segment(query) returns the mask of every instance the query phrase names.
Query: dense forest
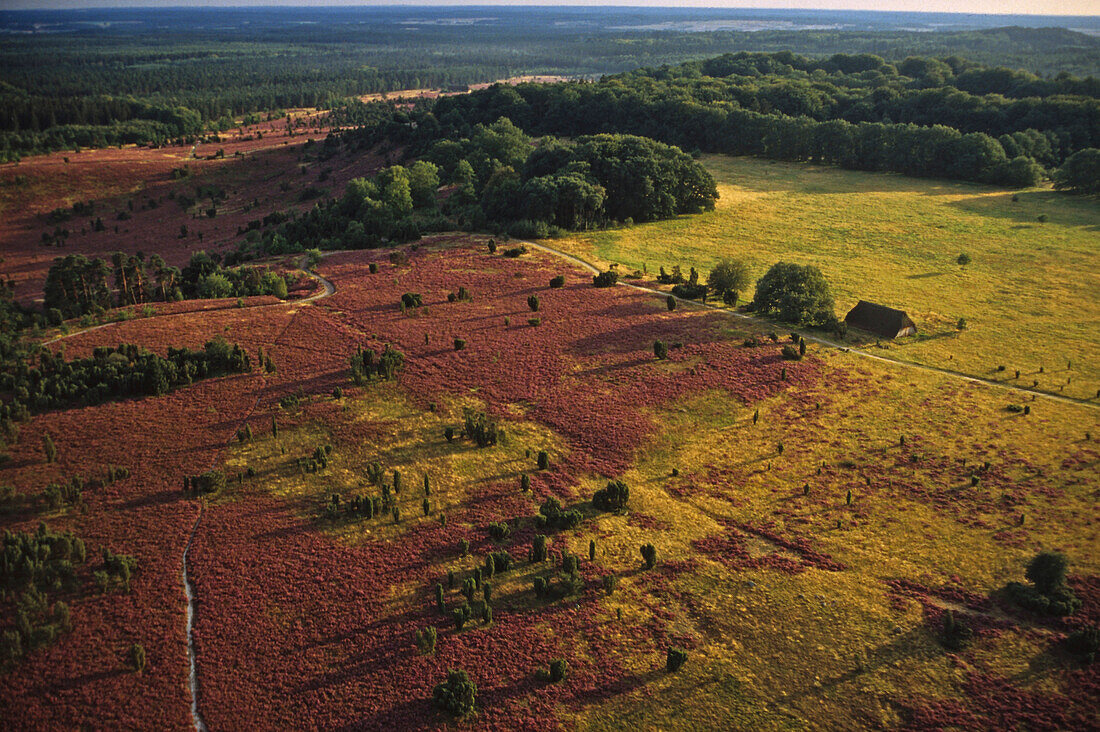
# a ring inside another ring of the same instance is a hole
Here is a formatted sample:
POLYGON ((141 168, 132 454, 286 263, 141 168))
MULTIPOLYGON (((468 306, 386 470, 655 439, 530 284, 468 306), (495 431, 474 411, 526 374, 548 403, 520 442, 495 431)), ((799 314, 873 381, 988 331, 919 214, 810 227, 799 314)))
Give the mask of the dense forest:
MULTIPOLYGON (((591 78, 642 67, 704 58, 730 51, 791 51, 816 57, 840 52, 875 55, 897 62, 914 55, 942 57, 965 55, 971 62, 1030 70, 1014 87, 1018 93, 1050 95, 1050 89, 1095 89, 1095 82, 1040 78, 1032 74, 1093 74, 1100 71, 1100 39, 1060 28, 978 28, 918 33, 872 19, 824 30, 808 19, 806 30, 710 31, 653 30, 655 18, 641 11, 595 15, 582 9, 494 10, 494 18, 447 23, 426 14, 389 8, 370 11, 320 9, 322 22, 304 10, 165 11, 173 22, 153 29, 140 14, 119 16, 113 23, 56 34, 9 34, 0 50, 0 157, 9 159, 39 151, 132 143, 163 143, 229 127, 239 116, 295 107, 330 107, 357 95, 426 86, 453 90, 522 73, 559 74, 591 78), (546 17, 532 23, 531 11, 546 17)), ((999 93, 997 76, 1013 75, 1006 68, 981 78, 962 78, 957 89, 973 94, 999 93)), ((935 70, 921 82, 933 86, 943 71, 935 70)))
POLYGON ((644 136, 689 150, 833 164, 850 169, 884 171, 1022 187, 1033 185, 1074 155, 1100 146, 1100 86, 1095 79, 1066 76, 1047 80, 1028 73, 987 67, 952 56, 944 60, 913 57, 892 64, 877 56, 837 54, 820 60, 781 51, 773 54, 737 53, 679 65, 642 69, 588 83, 500 85, 466 95, 446 97, 409 111, 377 105, 350 104, 335 112, 337 121, 362 123, 348 136, 367 146, 387 137, 426 151, 438 140, 466 137, 474 127, 506 118, 528 134, 570 136, 610 133, 644 136))

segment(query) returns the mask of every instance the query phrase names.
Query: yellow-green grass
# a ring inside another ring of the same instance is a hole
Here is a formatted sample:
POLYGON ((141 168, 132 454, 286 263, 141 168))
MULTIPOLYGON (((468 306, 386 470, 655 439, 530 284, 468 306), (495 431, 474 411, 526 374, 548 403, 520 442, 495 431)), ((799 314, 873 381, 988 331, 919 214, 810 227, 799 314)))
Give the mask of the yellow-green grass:
MULTIPOLYGON (((829 369, 859 369, 855 383, 838 390, 826 386, 747 407, 718 394, 700 396, 663 415, 668 428, 625 478, 631 487, 631 509, 668 521, 667 530, 630 528, 623 517, 603 517, 585 530, 610 533, 600 544, 600 562, 625 574, 620 591, 605 600, 608 609, 622 608, 624 638, 650 616, 642 601, 648 593, 645 575, 629 572, 639 566, 638 544, 654 542, 662 559, 699 558, 690 541, 720 530, 717 518, 758 525, 775 522, 778 534, 809 537, 816 548, 848 566, 842 573, 813 569, 792 576, 768 568, 735 571, 710 560, 675 581, 676 590, 690 596, 694 610, 677 601, 661 601, 677 616, 676 627, 700 642, 682 676, 655 679, 655 695, 629 694, 585 711, 580 728, 611 729, 631 719, 666 728, 802 727, 827 718, 831 727, 881 726, 901 719, 892 698, 959 697, 963 675, 928 630, 919 604, 911 600, 901 612, 894 609, 885 581, 902 577, 931 587, 956 584, 983 596, 1022 576, 1026 560, 1038 549, 1055 548, 1065 551, 1080 575, 1100 572, 1094 528, 1095 463, 1064 467, 1065 458, 1096 446, 1083 440, 1085 430, 1099 435, 1096 414, 1080 406, 1040 402, 1026 418, 1004 411, 1009 399, 989 388, 966 385, 947 377, 857 360, 847 353, 829 356, 829 369), (1029 496, 1021 510, 1027 519, 1019 547, 1000 543, 993 535, 1012 526, 1013 511, 988 509, 986 528, 967 525, 973 514, 937 511, 918 495, 888 487, 893 478, 914 478, 923 486, 934 479, 893 464, 902 433, 927 459, 968 457, 970 463, 1018 455, 1045 476, 1041 484, 1062 488, 1062 497, 1029 496), (835 466, 847 459, 856 466, 848 472, 874 476, 871 487, 856 491, 852 509, 845 502, 847 488, 816 476, 817 465, 835 466), (704 467, 732 466, 735 503, 708 495, 704 467), (672 468, 679 468, 698 489, 679 499, 670 494, 672 468), (806 525, 785 522, 802 515, 812 519, 806 525), (754 427, 751 414, 759 405, 762 419, 754 427), (806 482, 811 484, 811 498, 800 495, 806 482), (782 458, 775 453, 779 441, 786 443, 782 458), (854 521, 853 508, 867 513, 854 521)), ((972 653, 996 673, 1011 676, 1031 668, 1026 685, 1037 689, 1058 688, 1048 649, 1054 641, 1013 631, 975 643, 972 653)), ((661 665, 662 657, 635 659, 638 673, 661 665)), ((749 542, 750 552, 767 554, 776 548, 749 542)))
POLYGON ((537 450, 546 450, 553 461, 561 457, 562 443, 549 429, 523 419, 518 409, 514 419, 504 422, 505 442, 492 448, 477 448, 468 440, 446 441, 444 432, 447 425, 462 433, 463 407, 478 409, 483 405, 473 396, 448 400, 431 411, 416 408, 395 383, 374 384, 363 390, 349 390, 349 395, 336 400, 342 409, 341 421, 347 424, 365 426, 372 437, 352 444, 335 441, 327 425, 314 421, 295 428, 281 430, 277 438, 268 434, 234 446, 225 466, 230 476, 252 468, 257 474, 248 481, 280 499, 296 504, 305 515, 318 518, 318 527, 348 541, 396 537, 416 522, 439 520, 439 515, 475 496, 483 483, 514 479, 518 492, 521 473, 534 471, 537 450), (392 487, 395 469, 401 472, 402 491, 394 496, 401 517, 398 523, 390 515, 372 520, 326 522, 320 518, 333 493, 345 498, 379 495, 379 489, 367 482, 367 467, 376 461, 384 468, 384 481, 392 487), (309 458, 318 446, 333 444, 327 467, 308 473, 298 466, 297 458, 309 458), (424 516, 424 476, 429 475, 431 514, 424 516))
POLYGON ((551 242, 554 246, 606 264, 614 262, 655 275, 660 266, 697 267, 704 275, 721 257, 743 258, 757 278, 775 261, 818 265, 832 284, 841 317, 861 298, 906 310, 918 324, 919 334, 890 344, 887 355, 986 377, 1006 378, 1021 370, 1020 385, 1030 386, 1037 379, 1041 390, 1082 398, 1095 397, 1100 386, 1100 362, 1095 357, 1095 344, 1100 337, 1100 207, 1095 198, 1069 196, 1043 188, 1016 192, 984 186, 721 156, 706 156, 702 161, 717 180, 720 198, 714 211, 662 222, 568 237, 551 242), (968 266, 959 266, 955 260, 964 251, 973 259, 968 266), (962 333, 955 327, 962 317, 968 326, 962 333))

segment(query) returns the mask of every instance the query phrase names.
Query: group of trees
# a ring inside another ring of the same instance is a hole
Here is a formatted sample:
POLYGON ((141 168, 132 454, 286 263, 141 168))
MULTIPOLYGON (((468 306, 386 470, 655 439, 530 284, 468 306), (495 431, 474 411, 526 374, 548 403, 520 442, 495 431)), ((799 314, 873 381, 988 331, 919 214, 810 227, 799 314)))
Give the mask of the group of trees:
MULTIPOLYGON (((232 257, 236 261, 309 249, 357 249, 415 240, 425 231, 460 229, 507 231, 518 237, 544 237, 558 229, 586 229, 616 221, 649 221, 712 208, 718 192, 711 176, 700 164, 675 147, 630 135, 599 135, 568 141, 547 138, 536 141, 505 118, 486 125, 475 125, 467 136, 422 139, 424 158, 407 166, 395 165, 383 169, 372 179, 360 178, 349 181, 341 198, 322 201, 301 216, 294 212, 254 223, 232 257), (437 200, 441 183, 449 187, 442 205, 437 200)), ((347 135, 350 144, 369 129, 347 135)))
POLYGON ((219 298, 268 294, 285 299, 289 288, 284 277, 273 271, 252 267, 222 268, 216 255, 212 256, 203 251, 195 251, 184 270, 169 265, 156 253, 147 258, 142 253, 132 254, 117 252, 108 259, 89 258, 77 253, 55 259, 48 272, 44 290, 44 298, 48 316, 56 325, 65 319, 88 314, 97 314, 116 305, 120 307, 158 301, 168 302, 189 298, 219 298))
POLYGON ((206 343, 203 350, 169 348, 165 358, 133 345, 121 345, 117 348, 98 347, 90 358, 66 360, 63 355, 42 350, 36 363, 16 359, 0 376, 0 391, 11 395, 10 400, 0 404, 0 419, 21 419, 29 413, 77 405, 92 405, 115 399, 166 394, 169 390, 203 379, 250 371, 249 357, 239 346, 219 337, 206 343))
POLYGON ((36 531, 19 533, 4 531, 0 556, 0 597, 14 602, 14 614, 4 620, 0 637, 0 664, 4 665, 18 661, 25 653, 37 647, 52 643, 58 635, 71 629, 70 610, 64 601, 49 602, 49 593, 70 590, 75 583, 75 565, 86 562, 85 542, 71 533, 53 531, 41 523, 36 531))

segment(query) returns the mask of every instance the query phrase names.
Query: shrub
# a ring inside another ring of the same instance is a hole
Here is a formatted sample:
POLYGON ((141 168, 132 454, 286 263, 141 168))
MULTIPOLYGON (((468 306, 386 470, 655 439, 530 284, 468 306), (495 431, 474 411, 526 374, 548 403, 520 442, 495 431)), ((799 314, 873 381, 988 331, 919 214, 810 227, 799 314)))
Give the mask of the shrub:
POLYGON ((554 659, 549 666, 549 679, 551 683, 557 683, 565 679, 568 671, 568 663, 563 659, 554 659))
POLYGON ((433 692, 433 699, 436 706, 457 718, 465 718, 474 712, 477 693, 477 687, 464 670, 452 670, 448 671, 447 680, 435 686, 433 692))
POLYGON ((495 254, 497 250, 497 244, 494 239, 490 239, 488 243, 488 250, 490 254, 495 254))
POLYGON ((940 639, 942 644, 950 650, 956 651, 961 650, 967 646, 973 637, 974 633, 970 628, 961 623, 956 620, 952 611, 948 610, 944 615, 943 627, 940 639))
POLYGON ((47 433, 43 435, 43 445, 45 457, 47 463, 53 463, 57 461, 58 453, 55 444, 50 435, 47 433))
POLYGON ((959 254, 956 260, 957 264, 963 266, 967 265, 971 263, 971 258, 966 252, 959 254))
POLYGON ((486 567, 491 569, 494 574, 507 571, 513 566, 513 559, 508 551, 502 550, 488 553, 486 556, 486 567))
POLYGON ((530 478, 526 473, 522 473, 520 479, 520 485, 521 491, 526 492, 530 491, 530 478))
POLYGON ((653 351, 656 359, 661 360, 667 359, 668 353, 668 346, 663 342, 658 340, 653 343, 653 351))
POLYGON ((437 639, 437 629, 432 626, 428 626, 422 631, 418 630, 415 634, 416 645, 422 655, 430 655, 434 653, 437 639))
POLYGON ((541 598, 547 595, 548 590, 548 586, 545 578, 537 576, 533 581, 533 590, 536 597, 541 598))
POLYGON ((535 518, 536 526, 540 528, 573 529, 581 523, 582 515, 578 510, 564 511, 560 502, 557 498, 551 496, 546 499, 540 507, 539 513, 535 518))
POLYGON ((545 470, 549 468, 549 460, 548 453, 544 450, 539 450, 537 457, 537 466, 539 470, 545 470))
POLYGON ((455 337, 453 344, 455 351, 459 351, 465 349, 466 342, 464 339, 455 337))
POLYGON ((646 544, 642 545, 640 550, 645 564, 646 569, 651 569, 655 566, 656 560, 656 548, 651 544, 646 544))
POLYGON ((374 274, 378 272, 378 267, 377 263, 373 262, 368 264, 369 274, 374 274))
POLYGON ((677 648, 669 648, 666 657, 666 671, 671 673, 679 670, 687 660, 687 655, 685 651, 677 648))
POLYGON ((528 252, 525 246, 522 245, 517 247, 507 249, 502 253, 506 257, 513 258, 517 258, 528 252))
POLYGON ((532 294, 527 298, 527 302, 529 309, 533 312, 537 312, 540 306, 540 302, 537 295, 532 294))
POLYGON ((454 437, 454 427, 449 426, 444 429, 444 435, 445 439, 449 442, 453 441, 454 437))
POLYGON ((505 541, 511 535, 511 527, 505 522, 493 522, 488 525, 488 533, 493 539, 499 542, 505 541))
POLYGON ((597 491, 594 495, 592 501, 595 508, 602 511, 616 511, 624 509, 629 499, 629 488, 623 481, 619 480, 607 482, 606 487, 597 491))
POLYGON ((791 345, 784 345, 781 354, 783 359, 796 361, 801 360, 803 353, 797 348, 791 345))
POLYGON ((452 609, 452 619, 455 625, 456 631, 461 631, 470 618, 471 612, 470 606, 467 604, 461 607, 452 609))
POLYGON ((535 317, 531 317, 533 318, 528 318, 528 323, 530 326, 537 327, 541 325, 541 318, 535 317))
POLYGON ((406 308, 422 307, 422 296, 418 293, 407 292, 401 295, 401 303, 406 308))
MULTIPOLYGON (((442 584, 437 583, 435 586, 435 597, 438 609, 441 613, 445 613, 446 609, 444 594, 444 590, 442 584)), ((453 581, 450 581, 448 585, 453 586, 453 581)), ((453 575, 449 575, 449 580, 453 579, 453 575)))
POLYGON ((536 534, 533 541, 529 556, 529 561, 533 563, 546 561, 547 555, 547 537, 542 534, 536 534))
POLYGON ((596 544, 594 539, 591 539, 589 545, 589 561, 595 561, 596 555, 596 544))
POLYGON ((677 302, 676 298, 672 295, 668 295, 666 298, 666 304, 668 312, 674 311, 676 308, 677 302))
POLYGON ((559 275, 554 277, 550 280, 549 285, 552 288, 562 288, 565 283, 565 279, 563 275, 559 275))
POLYGON ((1021 607, 1041 615, 1064 616, 1072 614, 1081 607, 1081 601, 1067 588, 1062 588, 1050 594, 1041 593, 1036 588, 1012 581, 1006 588, 1008 596, 1021 607))
POLYGON ((672 287, 672 295, 678 298, 691 300, 698 299, 705 300, 708 290, 706 285, 700 284, 679 284, 672 287))
POLYGON ((597 275, 593 276, 593 282, 595 287, 600 288, 605 288, 614 286, 618 280, 618 273, 612 270, 608 270, 597 275))
POLYGON ((1088 626, 1077 630, 1067 637, 1065 643, 1066 649, 1085 663, 1091 663, 1095 661, 1097 654, 1100 650, 1100 629, 1096 626, 1088 626))
POLYGON ((135 671, 140 674, 146 668, 146 655, 145 650, 141 644, 136 643, 131 646, 130 653, 130 658, 135 671))

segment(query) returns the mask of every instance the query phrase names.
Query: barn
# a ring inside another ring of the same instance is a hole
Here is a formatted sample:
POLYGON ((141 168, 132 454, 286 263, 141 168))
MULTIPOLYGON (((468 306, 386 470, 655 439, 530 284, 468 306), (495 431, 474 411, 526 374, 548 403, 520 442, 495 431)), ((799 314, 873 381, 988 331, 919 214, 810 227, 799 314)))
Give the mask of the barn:
POLYGON ((845 317, 845 321, 849 326, 873 333, 891 339, 914 334, 918 332, 915 323, 904 311, 861 300, 845 317))

